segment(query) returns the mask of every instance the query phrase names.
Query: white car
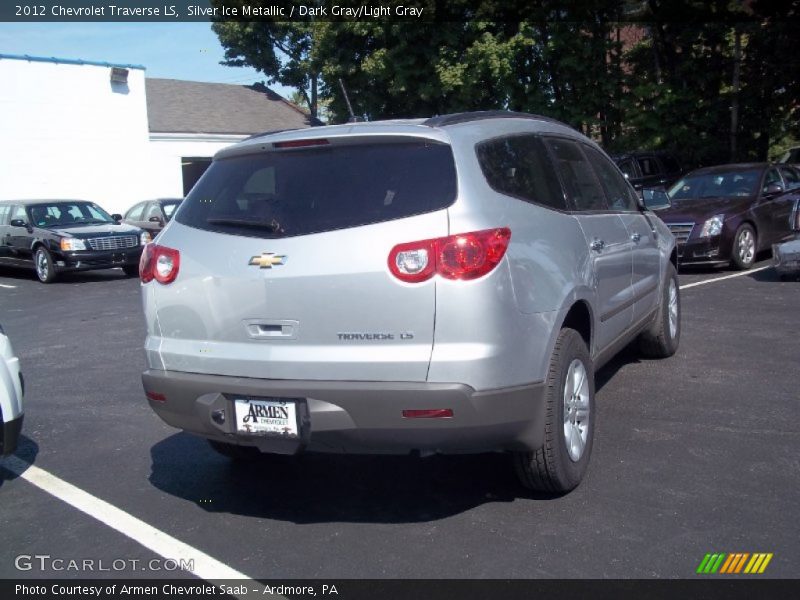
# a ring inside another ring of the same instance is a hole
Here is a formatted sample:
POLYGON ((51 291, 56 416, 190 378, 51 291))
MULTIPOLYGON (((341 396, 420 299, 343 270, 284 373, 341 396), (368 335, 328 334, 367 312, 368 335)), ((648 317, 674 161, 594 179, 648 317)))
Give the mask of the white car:
POLYGON ((16 450, 19 437, 21 432, 23 419, 23 396, 24 386, 18 358, 15 355, 9 340, 0 325, 0 421, 3 425, 0 429, 0 456, 7 456, 16 450))

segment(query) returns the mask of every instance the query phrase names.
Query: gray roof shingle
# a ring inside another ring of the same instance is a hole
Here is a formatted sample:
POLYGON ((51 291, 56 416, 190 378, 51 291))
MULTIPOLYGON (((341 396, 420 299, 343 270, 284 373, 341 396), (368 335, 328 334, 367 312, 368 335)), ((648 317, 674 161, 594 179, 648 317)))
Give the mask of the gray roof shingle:
POLYGON ((310 127, 321 123, 262 84, 250 86, 186 81, 170 79, 146 78, 146 92, 149 129, 151 133, 204 133, 227 134, 252 134, 275 130, 310 127))

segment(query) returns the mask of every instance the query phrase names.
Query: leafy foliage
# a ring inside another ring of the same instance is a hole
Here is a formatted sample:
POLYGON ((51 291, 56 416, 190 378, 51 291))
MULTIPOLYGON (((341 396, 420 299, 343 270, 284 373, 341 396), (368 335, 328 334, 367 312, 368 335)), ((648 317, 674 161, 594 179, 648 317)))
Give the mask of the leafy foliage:
POLYGON ((250 65, 265 73, 269 82, 294 87, 313 115, 322 101, 331 122, 345 122, 350 115, 342 88, 346 90, 355 115, 369 119, 427 116, 469 110, 507 109, 553 116, 596 138, 610 151, 644 148, 675 150, 689 164, 706 164, 749 159, 764 159, 775 140, 797 139, 800 104, 800 63, 797 57, 798 0, 789 3, 676 0, 576 0, 568 5, 556 0, 524 4, 524 22, 498 18, 509 4, 485 1, 478 5, 467 0, 428 0, 426 11, 446 11, 452 22, 389 22, 384 20, 283 22, 217 22, 212 26, 226 49, 225 65, 250 65))

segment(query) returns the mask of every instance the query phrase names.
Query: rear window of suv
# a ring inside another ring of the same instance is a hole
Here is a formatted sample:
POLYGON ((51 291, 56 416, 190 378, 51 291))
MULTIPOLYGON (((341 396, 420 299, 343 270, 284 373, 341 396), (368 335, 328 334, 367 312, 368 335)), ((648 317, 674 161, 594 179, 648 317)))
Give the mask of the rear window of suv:
POLYGON ((282 150, 225 158, 214 162, 187 197, 175 218, 179 222, 195 228, 252 237, 286 237, 316 233, 387 221, 444 209, 455 201, 457 190, 455 165, 450 145, 426 140, 385 143, 331 144, 300 149, 282 150))

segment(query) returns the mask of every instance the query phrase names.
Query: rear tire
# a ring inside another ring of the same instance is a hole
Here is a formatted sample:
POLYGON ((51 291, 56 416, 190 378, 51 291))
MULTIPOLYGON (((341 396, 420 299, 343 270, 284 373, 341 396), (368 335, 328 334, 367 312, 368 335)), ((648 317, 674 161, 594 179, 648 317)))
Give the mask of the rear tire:
POLYGON ((656 320, 652 327, 639 336, 639 347, 642 354, 650 358, 666 358, 675 354, 679 345, 681 329, 681 315, 680 296, 677 272, 673 264, 669 263, 666 279, 663 286, 662 297, 656 320))
POLYGON ((139 277, 139 270, 138 265, 126 265, 121 268, 127 277, 139 277))
POLYGON ((258 449, 252 446, 245 446, 212 440, 208 440, 211 447, 220 454, 236 462, 251 462, 259 459, 264 455, 258 449))
POLYGON ((747 270, 753 267, 756 260, 757 246, 757 239, 755 230, 751 225, 744 223, 738 228, 734 237, 733 246, 731 252, 731 261, 734 268, 741 270, 747 270))
POLYGON ((514 459, 517 475, 522 485, 529 489, 558 494, 563 494, 577 487, 587 470, 593 443, 594 419, 594 377, 593 364, 585 341, 577 331, 565 327, 559 333, 551 359, 546 380, 545 403, 544 445, 533 451, 514 453, 514 459))

